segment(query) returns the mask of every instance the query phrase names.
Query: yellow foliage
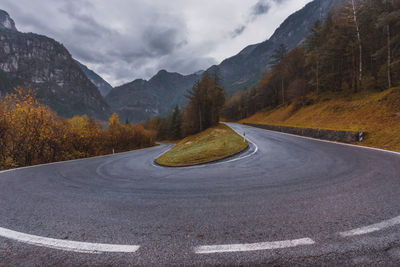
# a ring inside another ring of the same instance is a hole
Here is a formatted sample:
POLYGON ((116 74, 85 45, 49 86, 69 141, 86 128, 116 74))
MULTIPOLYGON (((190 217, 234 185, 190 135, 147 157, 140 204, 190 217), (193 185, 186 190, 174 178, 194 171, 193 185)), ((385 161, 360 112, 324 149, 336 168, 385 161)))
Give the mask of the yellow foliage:
POLYGON ((109 119, 109 127, 118 127, 119 123, 119 116, 115 113, 113 113, 111 117, 109 119))
POLYGON ((131 150, 140 147, 150 146, 154 144, 154 136, 149 132, 143 129, 143 126, 139 126, 140 136, 136 136, 134 125, 120 125, 117 114, 113 114, 110 118, 110 124, 108 128, 103 130, 99 123, 95 119, 85 116, 76 116, 67 120, 58 116, 46 106, 40 104, 36 99, 33 90, 17 87, 14 93, 0 99, 0 169, 12 168, 22 166, 94 156, 110 153, 114 150, 118 152, 131 150))

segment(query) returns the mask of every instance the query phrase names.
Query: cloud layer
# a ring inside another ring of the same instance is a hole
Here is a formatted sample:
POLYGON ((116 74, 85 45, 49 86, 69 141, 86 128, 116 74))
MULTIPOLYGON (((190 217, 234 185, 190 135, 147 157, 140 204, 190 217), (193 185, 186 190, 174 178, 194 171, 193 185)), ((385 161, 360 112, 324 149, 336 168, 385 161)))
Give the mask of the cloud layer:
POLYGON ((246 46, 267 39, 286 17, 306 4, 309 0, 248 0, 244 1, 226 0, 206 0, 202 1, 186 0, 174 0, 170 1, 158 0, 147 1, 135 0, 99 0, 95 1, 81 0, 17 0, 1 0, 0 9, 6 10, 15 21, 18 29, 24 32, 33 32, 49 36, 64 44, 74 57, 94 70, 115 86, 139 78, 148 79, 161 69, 188 74, 205 68, 237 53, 246 46))

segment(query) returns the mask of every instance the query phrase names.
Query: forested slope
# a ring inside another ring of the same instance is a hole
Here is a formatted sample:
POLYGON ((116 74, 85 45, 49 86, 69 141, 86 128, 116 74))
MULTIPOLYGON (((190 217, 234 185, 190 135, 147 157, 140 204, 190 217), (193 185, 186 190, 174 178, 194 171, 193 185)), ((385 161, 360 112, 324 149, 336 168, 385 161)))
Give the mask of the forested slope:
POLYGON ((235 95, 229 100, 223 113, 224 117, 231 119, 240 119, 245 118, 265 108, 270 109, 289 102, 296 101, 303 105, 307 105, 310 98, 305 97, 311 94, 318 96, 325 93, 340 93, 345 96, 362 92, 378 92, 400 85, 400 1, 392 1, 370 0, 372 1, 354 1, 357 5, 352 5, 353 1, 347 1, 338 9, 331 12, 324 23, 317 22, 313 27, 304 44, 295 48, 288 53, 283 49, 275 50, 270 72, 265 73, 257 85, 235 95))

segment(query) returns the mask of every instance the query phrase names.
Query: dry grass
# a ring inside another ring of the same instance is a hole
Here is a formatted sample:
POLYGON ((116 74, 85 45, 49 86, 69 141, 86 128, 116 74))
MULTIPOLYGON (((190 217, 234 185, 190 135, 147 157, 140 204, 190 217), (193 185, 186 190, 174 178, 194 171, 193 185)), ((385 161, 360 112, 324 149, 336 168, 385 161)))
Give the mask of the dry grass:
POLYGON ((321 96, 317 99, 314 97, 315 104, 300 106, 296 103, 268 111, 261 111, 250 117, 241 121, 242 122, 290 126, 340 130, 366 131, 368 134, 362 145, 392 150, 396 151, 400 151, 400 88, 394 88, 380 93, 363 92, 352 96, 334 95, 327 95, 321 96))
POLYGON ((236 133, 230 128, 223 124, 217 126, 206 130, 198 134, 186 138, 182 140, 168 152, 156 159, 156 162, 161 165, 174 167, 178 167, 194 165, 210 162, 225 158, 241 152, 247 147, 248 143, 242 140, 244 139, 236 133))

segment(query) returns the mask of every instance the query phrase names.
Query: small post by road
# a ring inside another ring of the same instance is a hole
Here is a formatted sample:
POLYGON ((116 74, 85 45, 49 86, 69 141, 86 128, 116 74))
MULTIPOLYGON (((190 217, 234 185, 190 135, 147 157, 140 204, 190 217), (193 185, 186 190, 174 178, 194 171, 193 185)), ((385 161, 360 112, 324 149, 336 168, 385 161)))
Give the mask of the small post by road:
POLYGON ((244 131, 243 136, 243 141, 245 142, 246 141, 245 136, 246 135, 244 131))
POLYGON ((114 155, 115 153, 114 148, 113 147, 112 152, 114 155))

